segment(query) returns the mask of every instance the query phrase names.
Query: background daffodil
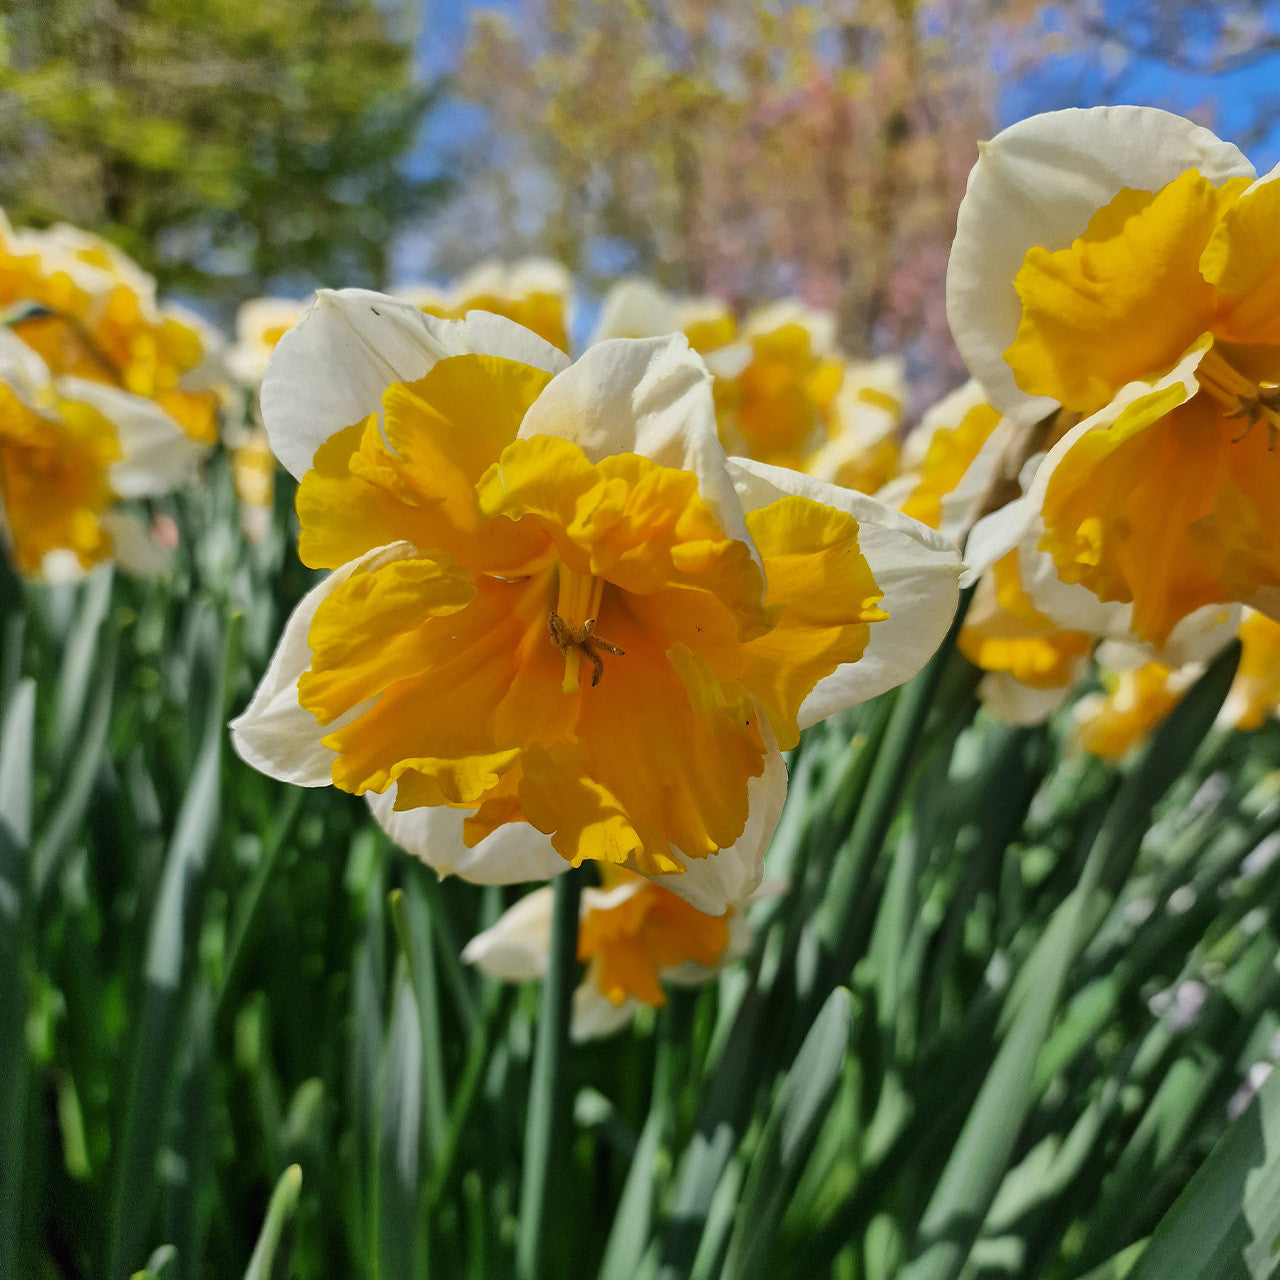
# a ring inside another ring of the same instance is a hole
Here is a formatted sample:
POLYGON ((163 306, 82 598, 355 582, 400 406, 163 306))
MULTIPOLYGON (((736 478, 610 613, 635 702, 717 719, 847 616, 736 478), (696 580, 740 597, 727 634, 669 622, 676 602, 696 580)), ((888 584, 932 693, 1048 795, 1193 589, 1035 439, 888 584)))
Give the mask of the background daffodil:
POLYGON ((1060 580, 1081 585, 1102 600, 1133 604, 1132 630, 1140 638, 1162 644, 1180 620, 1203 606, 1242 601, 1270 611, 1280 596, 1280 329, 1280 256, 1274 231, 1280 216, 1280 186, 1269 178, 1254 182, 1254 170, 1235 148, 1185 120, 1153 109, 1126 107, 1052 113, 1012 126, 983 149, 961 210, 948 283, 948 314, 962 352, 994 406, 1028 421, 1060 410, 1059 431, 1069 426, 1037 472, 1034 485, 1044 528, 1037 545, 1052 556, 1060 580))

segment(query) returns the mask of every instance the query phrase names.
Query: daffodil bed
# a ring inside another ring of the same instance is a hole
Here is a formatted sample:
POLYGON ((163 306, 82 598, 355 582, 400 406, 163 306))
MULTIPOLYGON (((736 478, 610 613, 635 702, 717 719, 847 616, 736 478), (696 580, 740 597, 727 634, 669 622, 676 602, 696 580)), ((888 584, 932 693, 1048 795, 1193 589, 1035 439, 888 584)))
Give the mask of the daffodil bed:
POLYGON ((235 345, 162 302, 136 266, 86 232, 0 230, 0 1277, 381 1277, 936 1280, 1260 1280, 1280 1270, 1280 930, 1280 542, 1280 205, 1234 147, 1164 112, 1116 108, 1025 120, 985 146, 961 211, 947 297, 952 327, 974 378, 904 431, 908 391, 901 363, 843 358, 829 317, 785 301, 747 313, 624 280, 571 360, 563 272, 548 262, 488 267, 444 293, 321 292, 310 304, 264 298, 243 310, 235 345))

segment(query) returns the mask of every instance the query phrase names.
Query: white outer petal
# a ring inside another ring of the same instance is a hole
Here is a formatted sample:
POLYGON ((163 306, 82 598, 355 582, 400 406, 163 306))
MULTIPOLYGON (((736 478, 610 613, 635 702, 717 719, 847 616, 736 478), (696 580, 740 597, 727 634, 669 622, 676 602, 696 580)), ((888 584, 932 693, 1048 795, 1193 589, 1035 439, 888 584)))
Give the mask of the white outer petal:
POLYGON ((102 414, 115 427, 122 454, 121 460, 109 467, 109 480, 112 488, 120 497, 128 499, 162 494, 192 481, 207 448, 189 437, 172 417, 153 401, 107 385, 77 378, 64 378, 58 391, 67 398, 88 404, 102 414))
POLYGON ((112 558, 126 573, 139 578, 160 577, 166 575, 171 569, 173 557, 172 551, 156 543, 151 536, 148 526, 132 513, 119 508, 114 508, 102 514, 98 521, 112 538, 112 558))
POLYGON ((578 1043, 611 1035, 622 1029, 634 1018, 639 1006, 634 997, 627 997, 618 1005, 613 1005, 599 989, 589 974, 574 992, 573 1009, 570 1034, 573 1041, 578 1043))
POLYGON ((1003 417, 989 435, 953 490, 942 497, 940 532, 958 545, 962 543, 988 494, 1007 452, 1025 429, 1011 418, 1003 417))
POLYGON ((621 279, 610 288, 603 299, 599 319, 588 345, 610 339, 660 336, 676 332, 681 328, 676 299, 655 283, 643 277, 634 276, 621 279))
POLYGON ((1194 167, 1217 185, 1234 176, 1254 176, 1253 168, 1237 148, 1179 116, 1145 106, 1109 106, 1044 113, 1016 123, 982 146, 960 207, 947 276, 947 314, 960 354, 994 406, 1030 422, 1057 407, 1049 398, 1029 396, 1018 388, 1003 355, 1016 336, 1022 307, 1012 282, 1030 248, 1039 245, 1053 252, 1067 247, 1084 232, 1091 217, 1125 188, 1154 191, 1194 167))
POLYGON ((755 309, 747 316, 743 329, 743 337, 748 338, 766 336, 790 325, 798 325, 808 332, 812 348, 817 355, 825 356, 834 353, 836 345, 836 320, 832 311, 812 308, 796 299, 787 298, 772 302, 755 309))
POLYGON ((787 788, 786 766, 769 730, 766 717, 761 716, 759 721, 765 733, 766 758, 763 773, 748 782, 748 818, 742 835, 733 846, 709 857, 687 859, 684 873, 653 876, 653 880, 683 898, 698 910, 711 915, 722 915, 729 906, 742 901, 755 891, 762 881, 764 857, 780 818, 787 788))
POLYGON ((640 453, 663 466, 690 471, 697 476, 700 496, 712 507, 727 536, 751 544, 718 437, 710 372, 682 334, 650 339, 611 339, 590 347, 576 363, 555 376, 528 411, 518 433, 521 439, 541 434, 574 441, 594 463, 616 453, 640 453))
POLYGON ((912 678, 936 651, 949 628, 956 610, 961 562, 957 548, 942 535, 869 496, 836 487, 797 472, 736 457, 729 462, 745 512, 753 511, 787 494, 796 494, 851 514, 859 524, 859 545, 883 598, 882 605, 889 619, 871 624, 868 647, 857 662, 845 664, 817 684, 801 706, 797 721, 802 729, 842 709, 867 700, 912 678))
POLYGON ((471 939, 462 950, 461 959, 495 977, 508 982, 523 982, 540 978, 546 971, 549 956, 554 898, 550 886, 529 892, 505 912, 494 924, 471 939))
POLYGON ((298 701, 298 679, 310 666, 312 654, 307 638, 314 614, 324 599, 359 568, 371 569, 416 554, 412 545, 402 542, 374 550, 334 571, 305 595, 289 617, 266 672, 246 709, 229 724, 234 747, 244 761, 269 776, 301 786, 314 787, 331 785, 334 753, 320 741, 368 709, 366 703, 323 727, 298 701))
POLYGON ((472 312, 463 321, 445 321, 425 315, 406 301, 366 290, 349 289, 339 291, 321 290, 304 318, 280 340, 267 366, 260 394, 263 420, 277 458, 299 479, 309 468, 317 448, 333 434, 380 410, 383 392, 393 382, 418 380, 441 358, 468 353, 490 354, 524 362, 554 373, 567 366, 568 357, 521 326, 488 313, 472 312))
POLYGON ((1073 687, 1074 679, 1079 679, 1087 662, 1077 663, 1072 683, 1046 688, 1037 688, 1018 681, 1008 672, 986 672, 978 684, 977 693, 982 704, 990 714, 1005 724, 1016 726, 1028 726, 1044 723, 1063 702, 1073 687))
POLYGON ((464 843, 463 830, 468 811, 441 806, 394 810, 396 789, 393 784, 384 794, 365 794, 374 817, 394 843, 432 868, 442 877, 452 874, 475 884, 512 884, 549 879, 567 870, 570 864, 553 849, 549 838, 526 823, 510 823, 500 827, 471 848, 464 843))

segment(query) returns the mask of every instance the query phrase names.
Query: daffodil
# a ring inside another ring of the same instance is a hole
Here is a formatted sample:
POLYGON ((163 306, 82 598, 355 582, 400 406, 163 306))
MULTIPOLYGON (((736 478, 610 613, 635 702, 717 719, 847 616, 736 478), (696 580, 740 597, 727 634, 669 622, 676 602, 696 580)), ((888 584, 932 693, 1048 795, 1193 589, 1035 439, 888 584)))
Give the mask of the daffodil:
POLYGON ((1017 446, 1026 433, 987 402, 976 382, 970 381, 928 409, 917 427, 910 432, 903 446, 899 474, 879 495, 903 511, 961 544, 986 505, 998 499, 997 486, 1008 479, 1001 471, 1011 457, 1017 457, 1017 446))
POLYGON ((11 333, 0 332, 0 519, 8 552, 18 570, 29 577, 63 577, 80 573, 109 558, 133 573, 154 573, 165 567, 165 557, 136 515, 121 506, 126 500, 160 494, 187 480, 199 459, 200 450, 155 403, 96 381, 71 377, 55 379, 39 356, 11 333))
POLYGON ((256 389, 262 381, 270 357, 280 339, 304 314, 307 304, 303 301, 273 297, 264 297, 245 302, 237 312, 234 345, 227 351, 226 362, 230 374, 245 387, 256 389))
POLYGON ((1045 456, 1030 487, 1042 526, 1037 545, 1050 556, 1061 582, 1081 585, 1101 601, 1132 604, 1132 631, 1142 639, 1163 644, 1180 620, 1201 608, 1237 601, 1274 611, 1280 603, 1280 251, 1280 183, 1256 175, 1238 149, 1178 117, 1143 107, 1114 107, 1052 113, 1015 124, 983 148, 961 209, 948 279, 948 314, 960 350, 993 406, 1026 422, 1052 412, 1071 427, 1045 456))
POLYGON ((472 310, 501 315, 532 331, 561 351, 569 351, 569 336, 571 277, 561 264, 547 258, 527 258, 511 264, 494 261, 482 262, 448 289, 440 290, 425 285, 402 289, 396 295, 410 301, 426 314, 445 319, 460 319, 472 310))
MULTIPOLYGON (((1101 674, 1105 692, 1086 695, 1073 708, 1075 737, 1084 750, 1105 760, 1116 761, 1145 742, 1152 731, 1165 720, 1203 669, 1199 663, 1172 668, 1160 662, 1148 661, 1132 665, 1103 666, 1101 674)), ((1107 650, 1100 652, 1100 663, 1107 664, 1107 650)), ((1125 658, 1111 659, 1123 664, 1125 658)))
POLYGON ((13 231, 0 215, 0 307, 6 327, 42 358, 53 378, 71 377, 100 384, 150 400, 199 445, 216 442, 220 398, 217 389, 218 336, 196 317, 156 302, 154 281, 117 249, 89 233, 61 225, 46 231, 13 231))
POLYGON ((943 538, 872 500, 784 470, 725 456, 717 439, 710 373, 683 337, 600 342, 575 363, 527 330, 486 313, 447 323, 382 294, 322 292, 310 314, 278 344, 260 398, 275 454, 299 479, 300 556, 309 565, 334 571, 295 610, 260 689, 233 728, 240 754, 275 777, 375 796, 374 809, 400 843, 438 867, 493 881, 535 879, 585 859, 625 866, 665 882, 701 910, 717 913, 752 889, 786 789, 782 756, 806 725, 896 684, 918 669, 940 641, 955 606, 958 554, 943 538))
POLYGON ((730 379, 736 376, 750 359, 750 348, 740 341, 739 328, 734 311, 719 300, 708 296, 689 297, 672 294, 643 277, 626 277, 616 282, 605 295, 591 343, 617 338, 648 338, 683 333, 717 378, 730 379))
POLYGON ((841 384, 832 404, 828 425, 830 438, 805 460, 805 471, 840 486, 875 494, 899 472, 901 450, 898 435, 908 397, 903 360, 890 356, 874 360, 845 363, 841 384))
POLYGON ((1257 729, 1280 712, 1280 624, 1264 615, 1249 610, 1242 621, 1239 632, 1242 648, 1236 676, 1223 707, 1219 722, 1244 730, 1257 729))
POLYGON ((980 581, 956 642, 962 653, 984 673, 978 687, 979 698, 990 712, 1005 723, 1026 725, 1044 721, 1065 699, 1086 671, 1094 639, 1086 633, 1061 629, 1032 605, 1021 587, 1015 550, 998 562, 980 581))
MULTIPOLYGON (((601 887, 587 887, 582 892, 577 957, 587 970, 574 993, 571 1036, 578 1041, 609 1035, 628 1024, 641 1006, 662 1007, 668 998, 664 986, 694 986, 710 981, 719 970, 748 953, 752 938, 745 903, 732 904, 719 916, 702 913, 671 891, 623 869, 605 867, 601 887)), ((545 886, 526 895, 465 947, 461 958, 503 981, 521 982, 539 979, 546 970, 551 940, 552 890, 545 886)))
POLYGON ((834 316, 788 298, 753 310, 740 327, 732 310, 715 298, 674 296, 642 278, 630 278, 620 282, 606 295, 593 341, 614 337, 653 337, 682 332, 715 376, 715 393, 721 441, 730 452, 809 473, 843 486, 871 493, 890 479, 897 469, 897 430, 902 418, 906 393, 902 362, 892 357, 858 363, 846 361, 836 349, 834 316))

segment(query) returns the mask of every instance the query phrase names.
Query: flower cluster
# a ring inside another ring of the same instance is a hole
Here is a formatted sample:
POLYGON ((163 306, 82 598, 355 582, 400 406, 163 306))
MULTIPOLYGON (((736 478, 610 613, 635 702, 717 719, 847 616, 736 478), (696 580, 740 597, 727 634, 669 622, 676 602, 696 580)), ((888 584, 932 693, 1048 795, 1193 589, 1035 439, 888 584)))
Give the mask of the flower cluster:
POLYGON ((164 557, 126 501, 162 493, 189 480, 205 449, 216 440, 219 404, 216 336, 196 318, 156 303, 154 282, 114 247, 84 232, 62 225, 43 232, 14 232, 0 216, 0 490, 5 538, 15 567, 28 576, 73 574, 111 557, 137 572, 154 572, 164 557))
MULTIPOLYGON (((1052 113, 1019 123, 983 147, 960 213, 948 280, 948 316, 973 378, 902 431, 910 395, 901 360, 854 361, 840 350, 833 317, 790 300, 738 314, 718 299, 678 297, 639 277, 616 284, 575 361, 569 276, 553 263, 486 264, 448 290, 322 291, 307 303, 262 298, 241 310, 227 372, 259 400, 232 462, 246 535, 261 538, 270 516, 275 457, 298 479, 299 557, 325 576, 293 612, 263 682, 232 729, 240 755, 273 777, 362 794, 393 839, 439 871, 494 885, 544 879, 589 861, 600 869, 583 905, 578 1033, 619 1026, 638 1003, 661 1004, 661 981, 706 976, 739 952, 787 785, 784 756, 807 726, 911 678, 941 643, 964 581, 976 586, 956 647, 981 673, 977 691, 989 713, 1014 725, 1041 723, 1095 678, 1104 690, 1076 699, 1071 721, 1079 748, 1115 760, 1145 738, 1217 652, 1238 634, 1244 654, 1222 723, 1254 729, 1280 705, 1280 327, 1279 184, 1257 177, 1237 149, 1177 117, 1136 107, 1052 113)), ((151 283, 111 248, 69 229, 19 235, 2 229, 0 275, 8 317, 0 346, 0 440, 6 524, 16 563, 33 574, 68 552, 84 567, 128 545, 117 504, 174 483, 215 429, 209 341, 197 325, 156 304, 151 283)), ((550 898, 536 891, 471 944, 467 957, 503 977, 534 977, 545 962, 550 898)))

